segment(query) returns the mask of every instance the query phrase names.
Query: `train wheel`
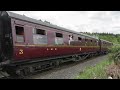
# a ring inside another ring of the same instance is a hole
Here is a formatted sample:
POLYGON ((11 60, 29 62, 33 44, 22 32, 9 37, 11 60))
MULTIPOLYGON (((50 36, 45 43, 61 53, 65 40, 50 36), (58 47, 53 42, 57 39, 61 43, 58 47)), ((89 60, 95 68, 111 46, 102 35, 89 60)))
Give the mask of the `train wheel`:
POLYGON ((76 55, 74 56, 73 57, 73 61, 77 62, 82 60, 82 57, 77 55, 76 55))
POLYGON ((23 79, 27 76, 30 75, 30 68, 28 67, 25 68, 16 70, 16 74, 18 79, 23 79))
POLYGON ((58 61, 55 61, 55 68, 58 68, 60 64, 60 61, 56 60, 58 61))

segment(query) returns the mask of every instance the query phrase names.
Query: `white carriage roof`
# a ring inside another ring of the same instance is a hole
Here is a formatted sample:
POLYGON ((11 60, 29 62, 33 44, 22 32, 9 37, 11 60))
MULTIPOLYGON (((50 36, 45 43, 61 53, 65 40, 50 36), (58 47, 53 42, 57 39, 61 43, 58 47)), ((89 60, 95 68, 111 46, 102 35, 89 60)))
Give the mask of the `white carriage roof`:
POLYGON ((85 34, 79 33, 75 31, 61 27, 59 27, 59 26, 48 23, 38 20, 28 17, 24 15, 17 14, 9 11, 7 11, 8 15, 13 18, 18 19, 29 22, 42 25, 53 28, 65 31, 73 33, 84 36, 91 38, 98 39, 96 38, 85 34))

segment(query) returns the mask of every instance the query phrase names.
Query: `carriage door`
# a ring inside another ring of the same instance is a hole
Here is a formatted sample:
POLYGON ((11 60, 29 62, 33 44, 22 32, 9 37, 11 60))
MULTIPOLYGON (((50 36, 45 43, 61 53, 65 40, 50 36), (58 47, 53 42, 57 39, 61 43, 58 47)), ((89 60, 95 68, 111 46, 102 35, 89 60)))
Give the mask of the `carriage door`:
POLYGON ((102 49, 101 51, 102 47, 102 42, 99 38, 99 50, 101 53, 102 49))

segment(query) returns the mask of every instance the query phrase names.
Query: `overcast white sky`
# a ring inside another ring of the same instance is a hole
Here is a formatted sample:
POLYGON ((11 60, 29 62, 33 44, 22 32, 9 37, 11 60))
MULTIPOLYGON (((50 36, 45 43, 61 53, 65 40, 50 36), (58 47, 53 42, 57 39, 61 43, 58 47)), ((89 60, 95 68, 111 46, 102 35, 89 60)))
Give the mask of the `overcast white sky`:
POLYGON ((28 16, 29 17, 31 17, 38 20, 41 19, 43 21, 47 20, 48 21, 59 26, 69 29, 79 32, 105 32, 117 34, 120 34, 120 11, 12 11, 12 12, 28 16))

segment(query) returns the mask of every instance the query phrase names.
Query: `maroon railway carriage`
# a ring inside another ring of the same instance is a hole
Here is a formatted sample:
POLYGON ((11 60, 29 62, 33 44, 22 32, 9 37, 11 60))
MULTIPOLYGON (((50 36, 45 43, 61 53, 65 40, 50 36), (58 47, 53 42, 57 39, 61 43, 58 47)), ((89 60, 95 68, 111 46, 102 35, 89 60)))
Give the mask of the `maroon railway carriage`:
POLYGON ((114 44, 110 42, 102 39, 100 41, 100 52, 103 53, 108 53, 109 52, 108 48, 114 44))
POLYGON ((98 42, 98 40, 89 36, 86 36, 69 30, 53 25, 51 25, 47 23, 43 23, 43 22, 32 19, 25 16, 15 14, 10 12, 6 12, 6 13, 10 19, 12 36, 13 42, 13 61, 18 62, 16 61, 32 60, 35 58, 42 58, 58 56, 74 54, 86 52, 94 52, 98 51, 99 47, 97 40, 98 42), (72 35, 73 37, 73 41, 72 39, 71 44, 69 44, 69 35, 72 35))
MULTIPOLYGON (((69 58, 69 61, 71 57, 73 60, 77 60, 81 58, 83 58, 89 55, 99 54, 100 52, 101 47, 100 44, 100 40, 96 38, 86 35, 78 33, 74 31, 69 30, 61 27, 40 21, 27 17, 26 16, 13 13, 12 12, 0 11, 0 54, 1 52, 0 62, 2 65, 7 64, 7 69, 6 69, 9 73, 9 70, 8 69, 12 67, 12 69, 15 68, 20 65, 25 65, 29 63, 31 65, 27 66, 24 66, 25 68, 28 67, 27 68, 31 66, 31 67, 33 71, 33 67, 37 64, 33 65, 33 62, 39 62, 40 64, 37 63, 38 67, 41 68, 41 63, 47 64, 44 62, 46 61, 48 66, 52 65, 54 61, 55 62, 59 63, 63 58, 63 61, 67 60, 63 57, 69 58)), ((18 70, 24 70, 24 68, 20 69, 18 70)))

